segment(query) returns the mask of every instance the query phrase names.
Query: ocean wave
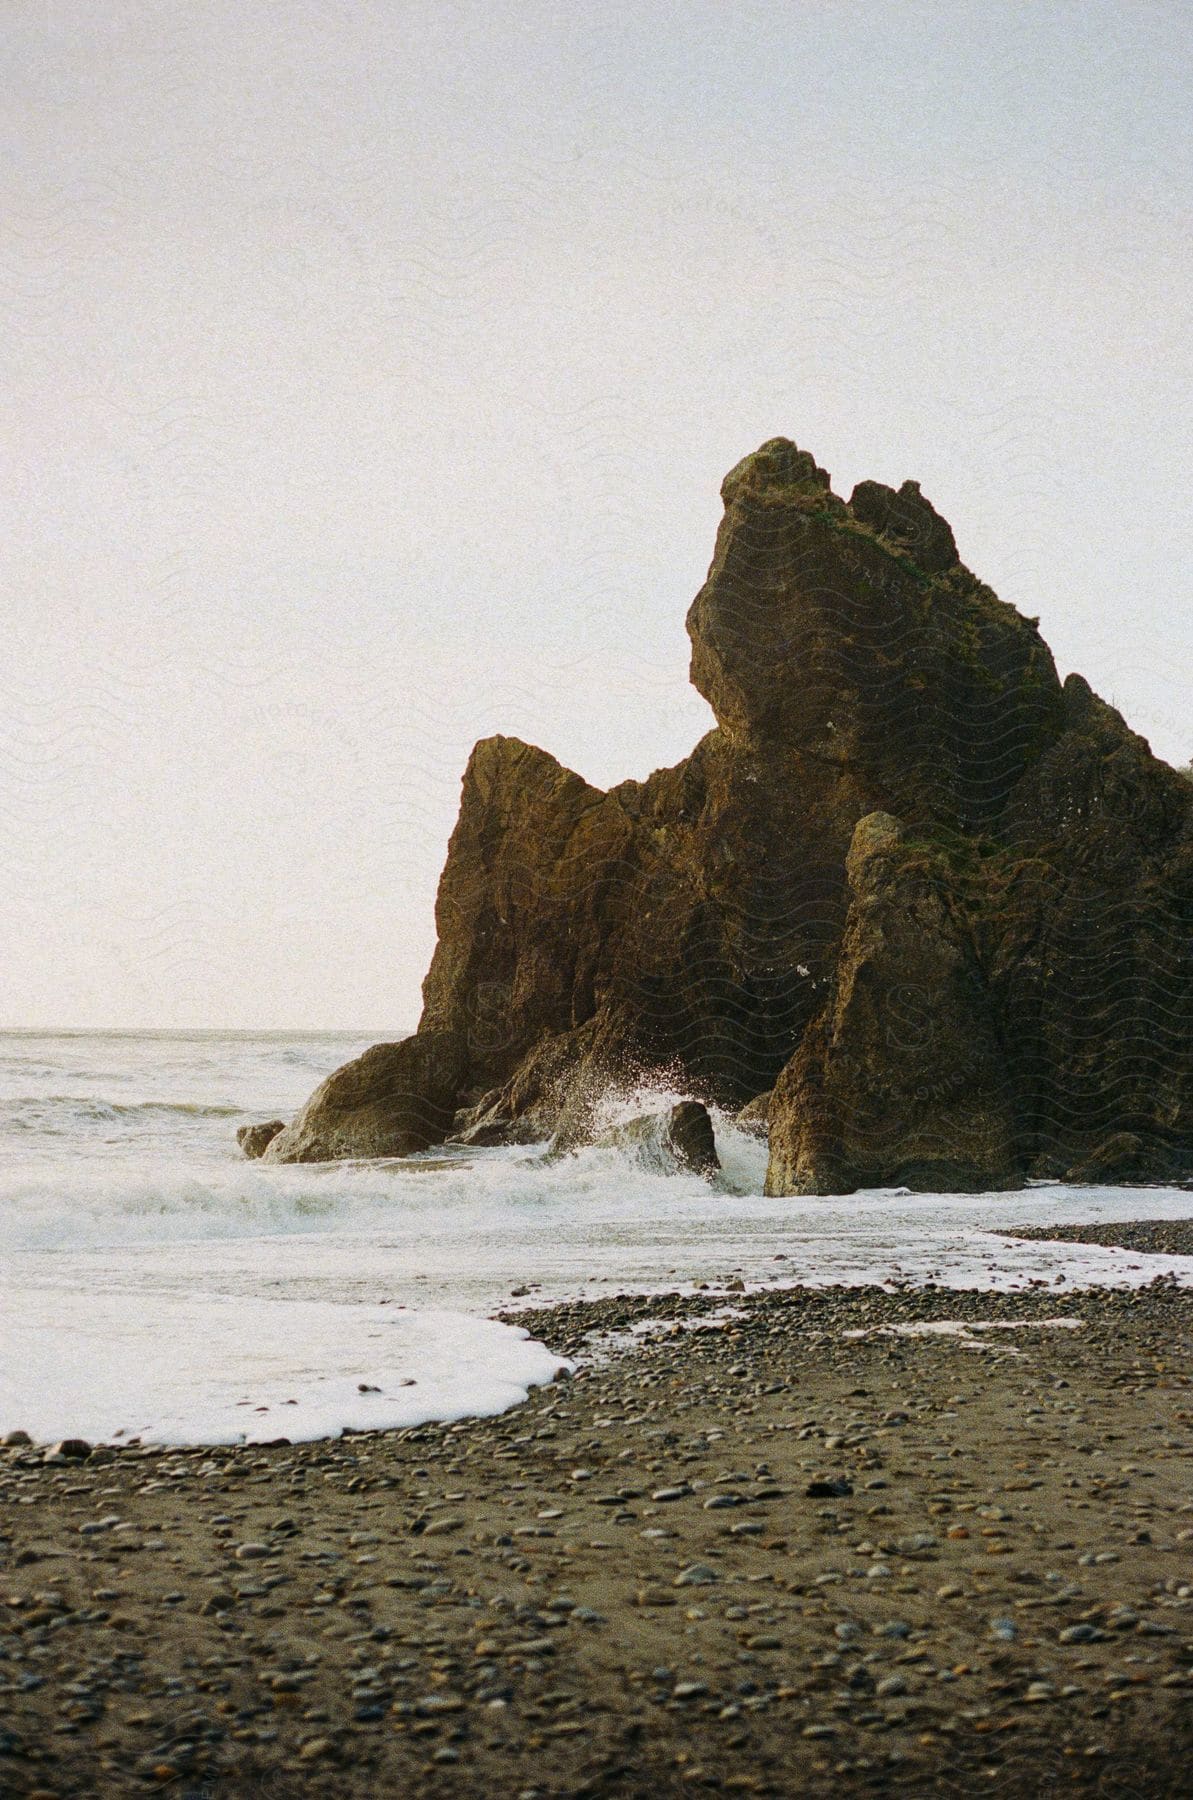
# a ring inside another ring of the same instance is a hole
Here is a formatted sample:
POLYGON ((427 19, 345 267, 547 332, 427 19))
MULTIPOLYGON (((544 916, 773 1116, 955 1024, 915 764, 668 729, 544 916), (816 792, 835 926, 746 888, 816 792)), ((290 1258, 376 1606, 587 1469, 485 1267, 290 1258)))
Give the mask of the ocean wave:
POLYGON ((177 1114, 187 1116, 235 1116, 244 1114, 246 1108, 232 1103, 207 1103, 188 1101, 147 1100, 131 1102, 98 1100, 91 1097, 50 1096, 50 1103, 90 1105, 116 1116, 132 1116, 149 1113, 177 1114))
MULTIPOLYGON (((244 1160, 233 1147, 217 1160, 125 1153, 107 1158, 15 1158, 0 1167, 0 1249, 82 1250, 325 1233, 423 1239, 429 1234, 465 1238, 471 1233, 520 1235, 529 1220, 573 1210, 594 1222, 695 1210, 708 1210, 710 1185, 695 1174, 650 1172, 616 1149, 587 1149, 558 1161, 547 1161, 544 1148, 440 1150, 405 1159, 274 1166, 244 1160)), ((744 1134, 722 1131, 721 1146, 727 1170, 720 1191, 761 1192, 766 1148, 744 1134)))
POLYGON ((50 1094, 20 1096, 0 1102, 0 1132, 7 1128, 28 1129, 31 1125, 53 1130, 64 1130, 78 1124, 111 1123, 124 1119, 159 1116, 185 1118, 248 1117, 247 1109, 237 1104, 162 1100, 116 1101, 85 1095, 50 1094))
MULTIPOLYGON (((1139 1216, 1140 1196, 1127 1190, 1052 1188, 986 1198, 886 1190, 833 1198, 765 1197, 766 1144, 713 1110, 722 1171, 714 1180, 644 1166, 621 1148, 592 1146, 553 1160, 543 1146, 479 1149, 444 1146, 414 1158, 291 1165, 262 1164, 240 1156, 222 1103, 112 1102, 111 1115, 150 1114, 144 1134, 101 1125, 90 1137, 27 1139, 24 1153, 13 1132, 0 1163, 0 1245, 19 1284, 44 1279, 46 1270, 142 1282, 168 1267, 201 1290, 218 1268, 235 1269, 245 1292, 302 1279, 348 1283, 352 1292, 379 1280, 427 1283, 449 1298, 508 1292, 509 1280, 539 1279, 567 1292, 607 1278, 647 1287, 744 1270, 808 1282, 904 1279, 983 1287, 1041 1279, 1136 1281, 1173 1268, 1193 1277, 1180 1258, 1126 1258, 1101 1247, 1018 1243, 989 1235, 989 1225, 1139 1216), (177 1132, 166 1130, 160 1115, 174 1109, 184 1114, 177 1132)), ((665 1107, 683 1095, 655 1086, 605 1098, 602 1123, 665 1107)), ((1184 1216, 1188 1196, 1149 1189, 1148 1216, 1184 1216)), ((60 1093, 57 1104, 110 1105, 60 1093)))

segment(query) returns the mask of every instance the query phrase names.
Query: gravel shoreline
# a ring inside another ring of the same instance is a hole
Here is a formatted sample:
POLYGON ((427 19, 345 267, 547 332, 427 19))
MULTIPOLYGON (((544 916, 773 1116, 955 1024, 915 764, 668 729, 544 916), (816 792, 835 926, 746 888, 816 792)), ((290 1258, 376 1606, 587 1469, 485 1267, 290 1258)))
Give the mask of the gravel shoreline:
POLYGON ((1176 1220, 1144 1220, 1110 1223, 1025 1227, 1015 1230, 1004 1230, 999 1234, 1029 1240, 1044 1240, 1093 1244, 1143 1253, 1193 1256, 1193 1219, 1176 1220))
POLYGON ((157 1792, 191 1796, 645 1796, 721 1792, 779 1795, 1075 1793, 1172 1796, 1186 1791, 1193 1691, 1193 1292, 1162 1282, 1138 1291, 980 1293, 841 1289, 619 1298, 512 1314, 579 1368, 500 1418, 301 1445, 189 1451, 109 1450, 51 1462, 30 1446, 0 1450, 0 1794, 42 1799, 157 1792))

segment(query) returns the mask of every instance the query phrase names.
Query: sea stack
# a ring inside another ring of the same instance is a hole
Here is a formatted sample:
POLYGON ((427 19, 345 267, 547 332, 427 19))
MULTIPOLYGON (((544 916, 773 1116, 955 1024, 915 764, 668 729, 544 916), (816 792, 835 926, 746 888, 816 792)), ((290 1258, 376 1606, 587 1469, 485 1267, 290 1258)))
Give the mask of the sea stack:
POLYGON ((264 1149, 265 1162, 408 1153, 454 1137, 485 1144, 550 1138, 578 1095, 660 1074, 701 1101, 738 1109, 769 1090, 770 1192, 825 1193, 896 1182, 921 1190, 999 1188, 1085 1166, 1113 1179, 1172 1179, 1193 1169, 1193 792, 1077 675, 1062 684, 1038 629, 961 564, 951 529, 915 484, 862 483, 845 502, 809 453, 774 438, 729 473, 712 568, 688 615, 692 678, 717 720, 684 763, 602 793, 540 749, 507 737, 483 739, 471 753, 436 904, 438 935, 417 1035, 341 1069, 264 1149))

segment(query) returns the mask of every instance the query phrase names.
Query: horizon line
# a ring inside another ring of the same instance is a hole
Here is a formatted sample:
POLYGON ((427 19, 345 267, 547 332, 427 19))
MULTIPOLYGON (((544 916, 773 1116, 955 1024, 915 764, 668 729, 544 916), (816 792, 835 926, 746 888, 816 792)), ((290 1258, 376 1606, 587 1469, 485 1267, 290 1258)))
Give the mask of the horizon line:
POLYGON ((62 1036, 66 1035, 143 1036, 157 1035, 182 1036, 371 1036, 380 1041, 390 1037, 398 1038, 413 1035, 414 1027, 339 1027, 321 1026, 255 1027, 232 1025, 194 1026, 140 1025, 60 1025, 0 1025, 0 1036, 62 1036))

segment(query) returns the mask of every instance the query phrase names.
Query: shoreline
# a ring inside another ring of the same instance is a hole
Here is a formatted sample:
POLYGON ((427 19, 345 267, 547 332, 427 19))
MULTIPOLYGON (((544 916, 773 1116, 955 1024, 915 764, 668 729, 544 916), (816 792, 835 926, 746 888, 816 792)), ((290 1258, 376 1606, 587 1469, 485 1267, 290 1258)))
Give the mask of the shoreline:
POLYGON ((1155 1253, 1193 1257, 1193 1219, 1158 1220, 1141 1219, 1109 1223, 1089 1223, 1028 1226, 1013 1230, 998 1227, 998 1234, 1034 1241, 1091 1244, 1109 1248, 1148 1254, 1155 1253))
POLYGON ((1193 1291, 1165 1282, 1128 1290, 809 1289, 616 1297, 506 1314, 582 1366, 498 1417, 273 1447, 102 1450, 55 1466, 22 1447, 0 1451, 4 1601, 0 1646, 0 1791, 23 1797, 169 1792, 231 1800, 246 1796, 770 1794, 1053 1792, 1176 1796, 1193 1742, 1193 1488, 1193 1291), (949 1320, 968 1325, 961 1336, 919 1330, 949 1320))

